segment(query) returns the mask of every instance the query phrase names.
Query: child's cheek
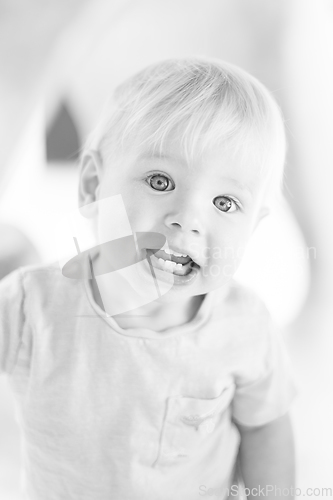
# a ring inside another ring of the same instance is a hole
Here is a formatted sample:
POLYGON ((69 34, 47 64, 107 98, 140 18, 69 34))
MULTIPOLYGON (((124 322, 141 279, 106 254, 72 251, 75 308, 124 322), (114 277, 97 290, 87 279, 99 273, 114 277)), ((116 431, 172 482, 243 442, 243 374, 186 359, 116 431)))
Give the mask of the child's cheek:
POLYGON ((248 236, 246 233, 238 234, 237 233, 233 235, 225 238, 221 241, 215 243, 209 252, 207 248, 206 254, 210 257, 206 260, 205 273, 212 279, 230 279, 236 272, 243 258, 244 252, 245 252, 248 240, 248 236))

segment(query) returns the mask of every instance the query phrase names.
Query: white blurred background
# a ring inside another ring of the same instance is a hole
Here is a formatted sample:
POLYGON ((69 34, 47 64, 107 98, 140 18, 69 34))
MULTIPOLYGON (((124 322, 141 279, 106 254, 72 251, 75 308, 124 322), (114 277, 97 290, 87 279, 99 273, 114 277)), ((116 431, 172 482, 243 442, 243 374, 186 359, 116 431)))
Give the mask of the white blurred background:
MULTIPOLYGON (((331 191, 333 187, 333 0, 0 0, 0 278, 20 265, 46 262, 57 259, 53 230, 59 215, 77 207, 77 154, 86 136, 94 125, 109 94, 120 81, 145 65, 163 58, 196 54, 218 57, 241 66, 256 76, 273 92, 285 115, 289 146, 285 179, 285 203, 276 207, 271 217, 258 228, 238 277, 251 286, 263 297, 277 322, 283 326, 300 393, 292 409, 297 448, 297 487, 302 488, 333 488, 333 435, 332 370, 333 342, 332 284, 333 280, 333 244, 331 191)), ((0 380, 0 499, 20 500, 20 440, 11 397, 4 376, 0 380)), ((327 498, 319 491, 316 498, 327 498)))

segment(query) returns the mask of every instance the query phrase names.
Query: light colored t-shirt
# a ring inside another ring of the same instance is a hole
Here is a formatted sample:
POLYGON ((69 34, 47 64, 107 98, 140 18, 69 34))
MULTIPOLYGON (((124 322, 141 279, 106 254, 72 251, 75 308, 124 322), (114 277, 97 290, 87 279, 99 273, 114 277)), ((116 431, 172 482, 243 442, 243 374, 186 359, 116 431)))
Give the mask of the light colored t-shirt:
POLYGON ((30 500, 193 500, 214 494, 214 498, 225 498, 232 481, 239 444, 239 434, 233 420, 248 426, 257 426, 273 420, 287 412, 295 392, 284 347, 266 309, 254 293, 233 281, 225 288, 207 294, 193 320, 186 324, 160 333, 147 329, 121 329, 112 317, 107 317, 94 301, 88 282, 64 278, 58 266, 23 268, 13 273, 0 282, 0 372, 7 373, 17 405, 17 418, 22 432, 24 475, 24 487, 30 500))

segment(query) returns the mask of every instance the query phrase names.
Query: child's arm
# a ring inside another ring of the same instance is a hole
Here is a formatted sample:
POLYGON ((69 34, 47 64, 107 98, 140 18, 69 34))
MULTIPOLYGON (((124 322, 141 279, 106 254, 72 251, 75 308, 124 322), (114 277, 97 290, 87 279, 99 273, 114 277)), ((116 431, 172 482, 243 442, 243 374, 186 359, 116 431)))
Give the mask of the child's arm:
POLYGON ((293 434, 289 415, 285 415, 265 425, 258 427, 245 427, 237 424, 241 437, 241 441, 239 454, 241 470, 245 486, 248 489, 257 488, 257 490, 253 490, 253 497, 250 493, 248 499, 254 500, 259 496, 259 487, 263 488, 264 494, 260 495, 263 498, 271 500, 279 500, 277 499, 289 500, 294 498, 293 489, 294 489, 295 473, 294 446, 293 434))

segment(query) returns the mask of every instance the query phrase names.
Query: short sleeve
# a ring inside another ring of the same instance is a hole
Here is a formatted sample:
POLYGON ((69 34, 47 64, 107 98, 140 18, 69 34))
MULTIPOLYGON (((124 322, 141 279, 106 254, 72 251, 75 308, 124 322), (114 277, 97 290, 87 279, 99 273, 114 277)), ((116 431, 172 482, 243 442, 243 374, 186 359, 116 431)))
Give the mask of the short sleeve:
POLYGON ((258 426, 263 425, 287 413, 293 400, 297 393, 296 386, 292 372, 290 360, 280 330, 272 321, 268 321, 262 331, 254 336, 253 340, 248 348, 244 361, 244 369, 239 372, 236 378, 236 389, 233 404, 233 418, 240 424, 246 426, 258 426))
POLYGON ((21 273, 19 269, 4 277, 0 282, 0 374, 5 373, 10 373, 14 367, 20 345, 24 322, 23 306, 24 298, 21 273))

